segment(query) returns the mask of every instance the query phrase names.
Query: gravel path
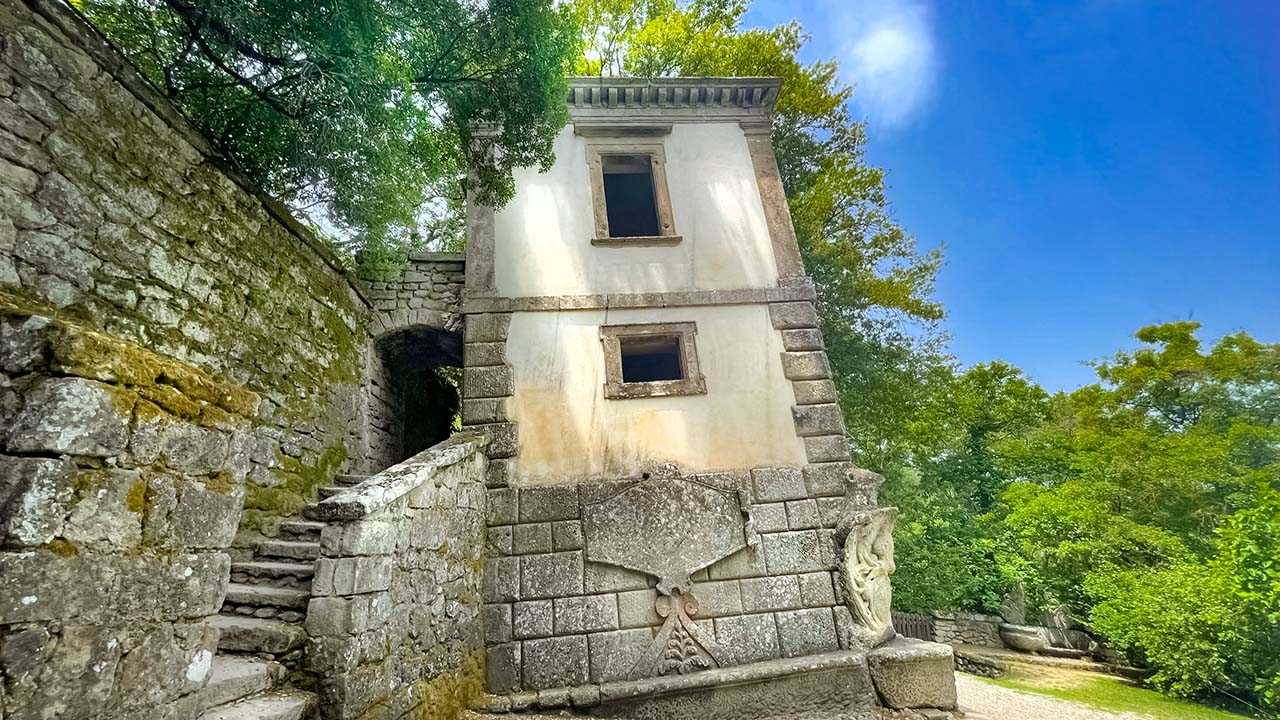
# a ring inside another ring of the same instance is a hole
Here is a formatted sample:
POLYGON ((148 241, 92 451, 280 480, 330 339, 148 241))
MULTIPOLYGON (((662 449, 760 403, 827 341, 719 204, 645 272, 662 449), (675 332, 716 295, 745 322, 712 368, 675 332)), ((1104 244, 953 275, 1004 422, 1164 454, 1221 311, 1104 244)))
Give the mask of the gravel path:
POLYGON ((1150 716, 1136 713, 1113 713, 1098 710, 1082 704, 1041 695, 1014 690, 990 684, 969 675, 957 672, 956 677, 959 702, 969 720, 1151 720, 1150 716))

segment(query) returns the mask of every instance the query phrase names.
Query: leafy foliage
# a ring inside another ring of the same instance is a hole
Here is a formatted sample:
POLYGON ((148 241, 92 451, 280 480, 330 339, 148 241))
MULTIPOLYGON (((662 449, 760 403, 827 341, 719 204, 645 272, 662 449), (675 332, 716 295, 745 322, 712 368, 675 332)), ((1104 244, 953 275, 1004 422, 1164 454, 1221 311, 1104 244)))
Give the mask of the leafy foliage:
POLYGON ((80 8, 172 100, 179 105, 234 167, 260 186, 304 211, 314 211, 346 241, 349 250, 364 252, 375 266, 406 246, 456 235, 462 191, 459 179, 472 172, 472 189, 482 200, 501 205, 514 191, 510 169, 522 166, 547 166, 552 160, 551 141, 565 121, 565 70, 578 45, 577 27, 549 0, 493 0, 483 3, 448 0, 332 0, 303 4, 289 0, 82 0, 80 8), (489 126, 500 128, 492 134, 476 131, 489 126))

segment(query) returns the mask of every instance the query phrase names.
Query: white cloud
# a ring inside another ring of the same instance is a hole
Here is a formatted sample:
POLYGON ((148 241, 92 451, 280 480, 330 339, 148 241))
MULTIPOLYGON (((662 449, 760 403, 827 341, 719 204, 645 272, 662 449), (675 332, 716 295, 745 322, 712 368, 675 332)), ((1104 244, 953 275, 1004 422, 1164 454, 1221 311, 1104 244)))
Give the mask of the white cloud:
POLYGON ((925 107, 932 94, 938 69, 931 7, 917 0, 824 0, 823 5, 835 37, 849 38, 837 48, 843 78, 855 86, 853 101, 855 108, 879 125, 893 127, 905 126, 925 107))

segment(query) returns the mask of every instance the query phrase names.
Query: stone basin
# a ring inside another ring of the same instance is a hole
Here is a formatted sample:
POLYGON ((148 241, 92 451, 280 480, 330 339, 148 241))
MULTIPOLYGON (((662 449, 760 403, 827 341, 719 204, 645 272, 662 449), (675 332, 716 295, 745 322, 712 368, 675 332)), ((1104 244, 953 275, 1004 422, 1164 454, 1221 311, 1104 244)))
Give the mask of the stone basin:
POLYGON ((1036 626, 1016 625, 1002 622, 999 626, 999 635, 1007 647, 1021 652, 1036 653, 1045 650, 1050 644, 1043 627, 1036 626))

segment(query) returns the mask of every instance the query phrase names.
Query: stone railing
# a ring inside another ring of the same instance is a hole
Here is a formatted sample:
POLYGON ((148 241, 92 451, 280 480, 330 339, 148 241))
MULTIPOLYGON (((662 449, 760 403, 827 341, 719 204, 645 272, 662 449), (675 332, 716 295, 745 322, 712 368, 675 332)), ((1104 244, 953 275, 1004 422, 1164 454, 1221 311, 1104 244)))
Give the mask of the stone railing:
POLYGON ((307 511, 308 518, 324 522, 306 624, 308 636, 307 668, 317 676, 323 717, 335 720, 354 718, 399 718, 414 710, 421 718, 451 718, 483 690, 483 636, 480 621, 480 582, 484 554, 486 457, 481 451, 485 441, 480 435, 458 434, 338 495, 326 499, 307 511))

